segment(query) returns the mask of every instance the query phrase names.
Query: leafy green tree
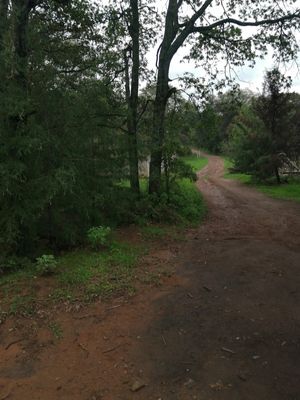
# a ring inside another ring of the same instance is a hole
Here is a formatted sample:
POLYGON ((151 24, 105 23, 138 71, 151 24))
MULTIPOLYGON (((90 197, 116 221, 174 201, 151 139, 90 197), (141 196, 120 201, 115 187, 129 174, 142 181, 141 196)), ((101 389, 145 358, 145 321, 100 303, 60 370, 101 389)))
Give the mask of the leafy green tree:
POLYGON ((291 81, 281 74, 277 67, 271 70, 266 72, 263 87, 263 94, 259 96, 256 102, 256 111, 264 123, 266 131, 270 139, 270 147, 268 151, 271 161, 272 167, 278 183, 280 183, 280 177, 279 170, 283 162, 282 153, 289 153, 291 131, 286 128, 290 125, 291 113, 291 105, 287 91, 291 85, 291 81))
POLYGON ((128 149, 127 147, 129 170, 129 178, 132 191, 139 194, 139 176, 138 163, 139 159, 138 138, 139 124, 141 117, 140 112, 139 89, 140 78, 147 78, 148 72, 146 65, 146 52, 153 43, 153 39, 155 35, 155 21, 157 17, 153 6, 152 1, 134 0, 127 0, 121 4, 116 6, 115 2, 111 2, 109 6, 104 8, 107 15, 106 23, 103 30, 105 36, 106 48, 114 62, 115 72, 115 77, 122 77, 124 81, 123 93, 126 104, 126 126, 122 128, 127 135, 128 149))
POLYGON ((267 0, 251 3, 247 0, 227 1, 211 0, 201 1, 169 0, 165 17, 162 40, 159 48, 157 60, 157 70, 156 93, 153 110, 153 122, 151 158, 149 184, 149 191, 159 193, 160 189, 162 157, 162 152, 165 135, 165 116, 167 103, 174 90, 169 84, 169 71, 171 62, 178 49, 188 41, 191 45, 191 57, 195 58, 213 78, 217 78, 217 72, 213 65, 217 57, 222 57, 234 66, 242 65, 247 61, 253 61, 258 53, 263 55, 267 53, 268 44, 277 49, 283 58, 287 59, 296 55, 298 48, 295 32, 299 27, 300 11, 293 0, 288 1, 274 2, 267 0), (248 26, 257 27, 257 31, 250 36, 246 36, 241 29, 248 26))
POLYGON ((280 170, 286 161, 286 159, 297 160, 299 156, 299 126, 295 116, 299 111, 299 104, 292 99, 298 97, 292 96, 287 91, 290 85, 290 81, 281 74, 277 68, 266 72, 262 95, 258 97, 253 97, 252 104, 243 106, 240 113, 234 119, 230 126, 228 143, 226 147, 234 162, 236 168, 240 171, 248 173, 261 180, 274 176, 279 184, 281 182, 280 175, 280 170))
MULTIPOLYGON (((113 185, 124 177, 125 163, 124 153, 125 143, 119 127, 124 115, 122 101, 107 78, 99 76, 98 71, 103 60, 99 55, 99 48, 94 44, 99 42, 98 24, 101 19, 97 10, 88 1, 78 0, 74 2, 42 2, 32 8, 24 10, 26 25, 21 27, 22 36, 21 55, 4 40, 5 65, 4 78, 1 82, 0 127, 0 181, 1 185, 0 200, 0 246, 2 252, 29 253, 38 247, 37 243, 42 241, 57 248, 76 244, 81 240, 86 230, 92 225, 100 224, 112 206, 111 198, 115 193, 113 185)), ((8 12, 6 35, 16 37, 17 27, 22 14, 15 15, 18 6, 28 3, 17 2, 8 12)))
POLYGON ((197 111, 192 103, 184 99, 178 92, 171 97, 167 107, 166 118, 166 136, 163 151, 163 167, 165 186, 165 190, 169 200, 172 187, 176 179, 181 178, 189 178, 196 181, 196 177, 191 167, 183 162, 179 157, 182 155, 190 154, 191 151, 189 146, 191 142, 192 132, 192 121, 197 111))
POLYGON ((290 115, 291 123, 289 127, 290 131, 290 144, 288 154, 291 159, 295 162, 299 164, 300 154, 300 94, 295 92, 288 94, 288 101, 290 102, 292 110, 290 115))
POLYGON ((260 180, 265 180, 273 174, 271 158, 269 152, 271 143, 270 138, 267 134, 262 120, 258 116, 253 107, 245 104, 241 109, 239 114, 235 117, 229 128, 229 137, 225 147, 226 152, 234 162, 234 166, 235 170, 249 174, 260 180))
POLYGON ((228 130, 235 116, 239 114, 242 105, 250 102, 253 96, 251 92, 238 89, 239 88, 234 88, 224 93, 220 93, 216 96, 210 96, 202 111, 198 113, 199 115, 195 132, 194 138, 196 145, 214 153, 219 153, 223 150, 223 146, 228 139, 228 130))
POLYGON ((195 134, 195 142, 199 147, 207 150, 214 153, 218 153, 222 142, 220 126, 221 122, 221 117, 216 111, 212 103, 207 105, 204 110, 200 113, 195 134))

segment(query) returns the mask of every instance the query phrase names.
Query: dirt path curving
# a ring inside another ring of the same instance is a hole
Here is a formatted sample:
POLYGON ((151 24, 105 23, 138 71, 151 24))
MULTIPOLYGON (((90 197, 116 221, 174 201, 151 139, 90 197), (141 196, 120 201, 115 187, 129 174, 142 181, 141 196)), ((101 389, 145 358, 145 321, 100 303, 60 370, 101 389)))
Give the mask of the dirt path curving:
POLYGON ((190 400, 300 400, 300 205, 289 201, 274 200, 236 182, 222 179, 223 163, 220 158, 211 156, 207 167, 199 173, 198 185, 208 203, 210 212, 206 221, 199 229, 190 232, 179 253, 172 260, 176 273, 159 288, 145 290, 125 303, 118 300, 108 310, 95 303, 79 317, 69 313, 59 317, 64 328, 64 338, 57 343, 52 343, 42 330, 28 349, 18 342, 0 351, 0 399, 6 399, 123 400, 190 400), (129 390, 135 381, 146 385, 136 392, 129 390))

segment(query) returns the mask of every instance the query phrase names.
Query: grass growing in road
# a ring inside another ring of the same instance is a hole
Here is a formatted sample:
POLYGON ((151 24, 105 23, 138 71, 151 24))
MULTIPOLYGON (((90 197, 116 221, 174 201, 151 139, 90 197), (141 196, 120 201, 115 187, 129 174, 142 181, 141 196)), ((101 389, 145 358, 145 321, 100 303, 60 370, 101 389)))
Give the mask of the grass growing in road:
POLYGON ((63 338, 63 331, 61 327, 58 323, 54 322, 50 322, 48 327, 53 336, 56 340, 63 338))
POLYGON ((271 197, 281 199, 285 199, 292 200, 300 202, 300 179, 294 178, 289 178, 288 182, 284 182, 281 184, 273 183, 266 184, 255 182, 250 175, 241 173, 231 173, 230 168, 234 165, 230 160, 225 158, 224 161, 225 172, 224 177, 227 179, 235 179, 245 184, 251 185, 261 192, 271 197))
POLYGON ((196 172, 200 170, 206 166, 208 162, 208 160, 207 158, 195 155, 189 155, 191 156, 187 156, 181 157, 181 160, 185 162, 185 163, 189 165, 193 168, 194 172, 196 172))
POLYGON ((158 239, 164 237, 168 234, 168 231, 166 227, 163 227, 155 225, 149 225, 141 228, 141 232, 144 238, 150 240, 154 239, 158 239))

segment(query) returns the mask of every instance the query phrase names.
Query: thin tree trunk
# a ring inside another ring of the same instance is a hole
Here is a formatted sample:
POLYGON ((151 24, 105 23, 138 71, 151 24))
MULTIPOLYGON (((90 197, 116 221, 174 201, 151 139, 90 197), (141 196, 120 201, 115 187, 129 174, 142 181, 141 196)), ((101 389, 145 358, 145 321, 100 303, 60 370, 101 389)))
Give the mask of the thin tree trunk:
POLYGON ((139 84, 140 62, 140 49, 139 38, 140 26, 139 19, 138 0, 130 0, 131 15, 131 19, 129 27, 129 31, 132 41, 132 58, 131 81, 131 87, 129 83, 130 81, 128 61, 127 57, 125 61, 126 79, 126 89, 128 109, 127 118, 128 144, 128 150, 130 174, 130 185, 132 191, 138 194, 140 193, 138 161, 137 136, 137 119, 138 97, 139 84))
POLYGON ((158 63, 158 69, 156 89, 156 94, 153 111, 152 132, 152 138, 151 155, 149 181, 149 193, 160 193, 161 189, 161 174, 163 150, 165 131, 165 116, 168 98, 170 97, 171 93, 169 86, 169 74, 170 62, 177 49, 170 48, 178 30, 176 26, 176 22, 178 19, 178 7, 177 0, 169 0, 167 13, 165 23, 165 30, 163 40, 160 49, 158 63))
POLYGON ((153 118, 152 139, 151 158, 150 162, 149 185, 149 193, 159 193, 161 189, 161 171, 163 151, 163 147, 165 132, 165 116, 167 100, 168 84, 164 88, 165 84, 165 81, 161 88, 157 90, 157 95, 154 103, 153 118))
POLYGON ((13 20, 13 35, 14 57, 12 69, 12 76, 16 81, 21 88, 25 89, 27 86, 27 76, 28 54, 28 31, 29 15, 32 8, 32 3, 28 0, 13 0, 12 4, 13 20))
POLYGON ((274 169, 276 178, 278 184, 281 184, 281 181, 278 167, 276 165, 274 169))
MULTIPOLYGON (((5 37, 7 30, 8 26, 7 22, 8 6, 8 0, 0 0, 0 90, 1 96, 5 96, 3 95, 6 79, 6 59, 4 51, 5 47, 5 37)), ((2 121, 2 116, 0 112, 1 118, 2 121)))
POLYGON ((2 52, 4 45, 3 41, 6 30, 7 22, 8 3, 8 0, 0 0, 0 53, 2 52))

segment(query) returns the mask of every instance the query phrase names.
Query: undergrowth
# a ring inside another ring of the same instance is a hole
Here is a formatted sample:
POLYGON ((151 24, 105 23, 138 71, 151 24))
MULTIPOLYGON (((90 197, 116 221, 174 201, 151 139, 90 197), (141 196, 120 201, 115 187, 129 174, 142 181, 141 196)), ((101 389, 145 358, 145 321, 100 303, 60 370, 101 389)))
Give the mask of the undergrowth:
POLYGON ((114 241, 110 249, 103 251, 95 251, 87 248, 70 251, 56 258, 57 262, 56 273, 51 276, 39 276, 38 271, 34 265, 29 266, 25 271, 18 271, 2 277, 0 281, 0 287, 2 295, 0 299, 0 315, 32 315, 36 309, 38 304, 43 305, 64 301, 75 302, 73 301, 89 302, 96 297, 107 298, 114 294, 129 294, 134 293, 134 271, 140 256, 146 252, 145 246, 136 246, 114 241), (38 286, 43 288, 41 293, 37 290, 38 286))
MULTIPOLYGON (((153 196, 147 195, 145 180, 142 185, 143 190, 140 198, 134 197, 124 183, 119 188, 121 194, 117 208, 118 212, 113 217, 108 214, 100 227, 90 229, 85 244, 77 248, 52 253, 51 248, 33 258, 29 259, 14 257, 11 262, 4 260, 0 261, 2 272, 0 279, 0 319, 9 315, 31 315, 40 307, 65 301, 70 302, 89 302, 96 298, 106 299, 112 296, 125 294, 130 295, 136 291, 136 281, 148 284, 158 284, 159 280, 166 272, 157 273, 143 268, 139 268, 140 272, 136 268, 142 256, 147 253, 148 241, 151 246, 155 241, 170 240, 183 240, 182 228, 198 225, 206 213, 206 208, 202 197, 193 182, 187 179, 180 179, 173 184, 169 195, 153 196), (114 232, 116 226, 132 224, 136 226, 136 230, 140 232, 141 241, 135 244, 117 240, 114 232), (110 233, 110 240, 106 239, 106 233, 110 233)), ((196 157, 188 157, 187 162, 192 162, 195 169, 206 164, 206 160, 196 157)), ((52 327, 55 335, 58 337, 57 330, 52 327)))

